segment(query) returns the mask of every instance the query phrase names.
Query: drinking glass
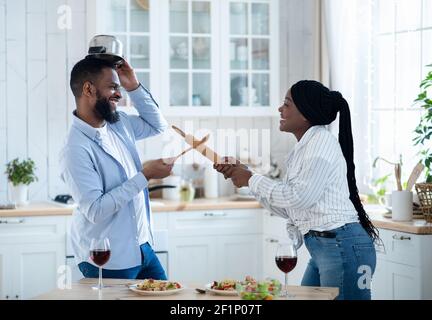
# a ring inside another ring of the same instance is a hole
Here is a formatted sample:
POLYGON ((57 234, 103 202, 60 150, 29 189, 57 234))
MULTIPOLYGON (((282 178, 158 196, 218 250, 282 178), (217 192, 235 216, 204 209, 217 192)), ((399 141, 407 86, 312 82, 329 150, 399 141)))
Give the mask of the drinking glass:
POLYGON ((93 262, 99 267, 99 281, 97 286, 91 287, 96 290, 100 290, 105 287, 102 283, 102 266, 106 264, 110 257, 111 252, 110 248, 110 244, 108 238, 92 238, 90 246, 90 257, 93 262))
POLYGON ((297 253, 295 244, 292 242, 283 242, 278 244, 278 245, 275 257, 275 261, 277 266, 281 271, 285 273, 285 288, 284 293, 280 296, 284 296, 287 298, 294 296, 288 294, 288 273, 293 270, 297 263, 297 253))

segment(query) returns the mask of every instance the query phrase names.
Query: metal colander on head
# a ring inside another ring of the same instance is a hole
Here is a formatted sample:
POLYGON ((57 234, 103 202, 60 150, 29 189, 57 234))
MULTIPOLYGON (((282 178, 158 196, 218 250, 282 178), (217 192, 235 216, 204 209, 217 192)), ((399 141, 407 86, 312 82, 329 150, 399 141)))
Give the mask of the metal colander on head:
POLYGON ((89 44, 89 48, 87 58, 97 58, 107 60, 115 64, 120 64, 124 61, 123 54, 123 44, 119 39, 114 36, 110 35, 95 35, 91 40, 89 44))

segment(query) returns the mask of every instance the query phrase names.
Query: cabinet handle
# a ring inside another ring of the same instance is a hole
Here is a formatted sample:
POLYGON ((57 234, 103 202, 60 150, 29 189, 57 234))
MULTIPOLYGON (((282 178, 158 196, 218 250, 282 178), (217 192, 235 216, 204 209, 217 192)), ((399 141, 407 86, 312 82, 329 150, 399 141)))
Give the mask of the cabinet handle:
POLYGON ((265 240, 268 242, 271 243, 278 243, 279 241, 280 240, 269 238, 265 240))
POLYGON ((411 240, 411 237, 401 236, 399 236, 395 234, 391 237, 395 240, 411 240))
POLYGON ((5 298, 8 299, 9 299, 9 295, 6 295, 5 298))
POLYGON ((0 220, 0 224, 20 224, 24 223, 24 219, 9 219, 5 220, 0 220))
POLYGON ((204 213, 204 216, 209 217, 222 217, 228 215, 225 213, 204 213))
POLYGON ((266 211, 267 215, 271 217, 277 216, 277 215, 270 211, 266 211))
POLYGON ((18 299, 19 299, 19 295, 16 295, 15 298, 18 299))

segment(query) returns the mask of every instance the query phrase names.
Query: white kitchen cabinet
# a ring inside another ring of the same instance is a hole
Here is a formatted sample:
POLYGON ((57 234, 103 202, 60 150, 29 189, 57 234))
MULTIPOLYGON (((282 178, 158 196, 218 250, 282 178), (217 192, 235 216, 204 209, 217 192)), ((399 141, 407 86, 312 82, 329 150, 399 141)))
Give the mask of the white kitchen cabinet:
MULTIPOLYGON (((126 0, 87 0, 87 19, 88 41, 96 34, 111 34, 117 36, 125 45, 125 55, 137 71, 139 80, 149 88, 167 116, 242 116, 246 113, 252 113, 256 116, 276 115, 279 102, 279 57, 278 14, 279 0, 221 0, 217 1, 205 0, 150 0, 146 1, 126 0)), ((126 98, 121 105, 131 105, 126 98)))
MULTIPOLYGON (((261 238, 261 243, 263 247, 263 277, 275 278, 279 280, 283 283, 284 281, 284 274, 277 267, 275 261, 275 256, 278 244, 286 238, 286 219, 278 216, 266 210, 265 209, 262 216, 263 234, 261 238)), ((288 281, 289 285, 300 285, 310 257, 309 252, 304 244, 297 250, 297 265, 288 275, 288 281)))
POLYGON ((380 236, 383 242, 384 246, 377 247, 377 266, 372 281, 372 299, 380 299, 384 300, 399 299, 432 299, 432 278, 429 273, 432 267, 432 256, 430 253, 430 244, 432 240, 432 235, 424 235, 412 234, 390 230, 380 229, 380 236))
POLYGON ((11 256, 10 249, 9 247, 1 246, 0 244, 0 300, 6 299, 10 299, 12 296, 12 287, 11 289, 12 281, 12 277, 10 276, 12 271, 11 264, 9 260, 11 256))
POLYGON ((259 277, 262 273, 262 249, 259 244, 260 221, 262 209, 246 210, 228 210, 176 212, 169 213, 169 231, 170 237, 169 254, 170 278, 182 281, 198 281, 202 283, 208 283, 214 280, 226 278, 242 278, 248 275, 259 277))
POLYGON ((248 275, 258 279, 261 278, 262 272, 262 253, 259 244, 259 237, 256 235, 231 235, 216 238, 217 244, 217 279, 244 279, 244 277, 248 275))
POLYGON ((183 237, 170 238, 169 255, 169 273, 168 277, 177 281, 188 282, 204 284, 212 281, 217 273, 217 242, 216 237, 202 236, 187 236, 183 237))
POLYGON ((56 217, 32 217, 10 218, 0 218, 0 259, 1 277, 3 272, 7 276, 5 288, 2 287, 2 299, 28 299, 40 294, 56 288, 58 276, 57 271, 60 266, 65 265, 66 231, 66 222, 65 217, 60 216, 56 217))
POLYGON ((255 234, 259 233, 260 227, 259 223, 260 219, 260 210, 210 210, 206 211, 187 211, 179 213, 170 213, 169 220, 170 236, 174 237, 189 236, 230 235, 249 234, 255 234))
POLYGON ((59 267, 65 264, 65 248, 64 241, 51 243, 23 243, 15 246, 11 246, 12 251, 14 252, 13 257, 14 260, 13 265, 17 267, 12 271, 14 294, 13 298, 20 299, 30 299, 36 296, 50 291, 56 288, 59 275, 57 272, 59 267))

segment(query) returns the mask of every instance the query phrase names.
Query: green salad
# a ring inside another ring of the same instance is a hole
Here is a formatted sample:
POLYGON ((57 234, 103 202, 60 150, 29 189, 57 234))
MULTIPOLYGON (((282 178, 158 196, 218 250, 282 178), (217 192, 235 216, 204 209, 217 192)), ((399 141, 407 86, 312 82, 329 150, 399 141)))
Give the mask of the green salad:
POLYGON ((236 289, 242 299, 247 300, 272 300, 280 294, 281 288, 281 283, 277 280, 273 279, 264 281, 257 282, 254 278, 250 277, 246 277, 245 281, 236 284, 236 289))

